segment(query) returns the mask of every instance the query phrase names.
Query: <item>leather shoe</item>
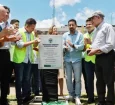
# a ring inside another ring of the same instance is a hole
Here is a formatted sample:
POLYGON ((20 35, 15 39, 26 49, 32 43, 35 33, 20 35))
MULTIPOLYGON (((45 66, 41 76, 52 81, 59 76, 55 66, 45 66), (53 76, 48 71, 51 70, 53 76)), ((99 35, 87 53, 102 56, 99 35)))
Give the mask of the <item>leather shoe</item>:
POLYGON ((95 105, 107 105, 104 103, 100 103, 100 102, 95 105))
POLYGON ((114 103, 110 102, 106 102, 106 105, 114 105, 114 103))
POLYGON ((17 104, 19 105, 23 105, 23 100, 21 99, 17 99, 17 104))
POLYGON ((28 103, 35 98, 33 97, 35 96, 28 96, 23 99, 23 104, 28 103))
POLYGON ((95 100, 93 99, 88 99, 88 102, 86 103, 91 104, 95 102, 95 100))
POLYGON ((2 99, 1 101, 1 105, 9 105, 9 103, 7 99, 2 99))

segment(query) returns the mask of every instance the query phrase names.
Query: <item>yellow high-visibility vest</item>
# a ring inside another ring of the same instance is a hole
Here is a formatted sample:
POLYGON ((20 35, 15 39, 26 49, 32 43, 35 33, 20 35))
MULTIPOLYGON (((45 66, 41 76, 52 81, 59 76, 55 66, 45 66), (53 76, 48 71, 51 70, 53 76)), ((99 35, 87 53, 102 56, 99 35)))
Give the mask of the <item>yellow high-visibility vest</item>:
MULTIPOLYGON (((26 54, 26 48, 27 47, 19 48, 16 46, 15 45, 13 57, 13 62, 18 63, 22 63, 24 61, 26 54)), ((21 32, 23 42, 27 42, 26 37, 26 35, 23 29, 19 29, 20 34, 21 32)), ((30 61, 33 62, 34 61, 33 48, 33 44, 30 46, 32 46, 31 57, 30 61)), ((31 32, 31 35, 30 33, 31 41, 34 40, 34 36, 31 32)))

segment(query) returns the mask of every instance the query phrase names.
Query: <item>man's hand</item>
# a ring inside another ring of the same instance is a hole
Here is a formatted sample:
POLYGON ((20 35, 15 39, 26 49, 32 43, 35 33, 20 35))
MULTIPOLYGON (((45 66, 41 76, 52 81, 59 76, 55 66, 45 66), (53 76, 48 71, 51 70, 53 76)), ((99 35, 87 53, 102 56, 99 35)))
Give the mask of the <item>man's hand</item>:
POLYGON ((33 50, 38 51, 39 51, 39 49, 35 47, 34 46, 33 50))
POLYGON ((10 41, 14 42, 19 41, 22 37, 21 36, 17 36, 13 35, 13 36, 8 38, 10 38, 10 41))
POLYGON ((9 27, 8 30, 9 34, 12 35, 16 34, 18 31, 19 30, 12 28, 14 27, 9 27))
POLYGON ((10 35, 10 31, 9 33, 8 29, 5 28, 1 31, 2 35, 6 36, 10 35))
POLYGON ((37 37, 34 41, 35 44, 40 43, 42 41, 38 38, 37 37))
POLYGON ((65 47, 64 45, 65 51, 69 51, 70 49, 67 45, 65 47))
POLYGON ((38 45, 38 44, 42 41, 38 38, 36 38, 33 42, 34 45, 32 46, 37 47, 38 45))
POLYGON ((70 40, 65 41, 72 47, 73 47, 73 45, 70 40))
POLYGON ((91 44, 91 42, 90 38, 84 38, 84 40, 85 46, 87 44, 91 44))
POLYGON ((17 33, 17 30, 10 28, 6 29, 8 28, 5 28, 0 32, 5 36, 13 35, 17 33))
POLYGON ((89 49, 86 51, 90 50, 89 51, 88 55, 91 56, 96 54, 99 50, 97 49, 89 49))
POLYGON ((5 36, 4 39, 5 41, 9 41, 14 42, 19 41, 21 38, 21 36, 12 35, 10 36, 5 36))
POLYGON ((97 54, 101 54, 104 53, 100 50, 99 50, 95 53, 97 54))
POLYGON ((67 45, 64 47, 67 51, 68 50, 68 46, 67 45))

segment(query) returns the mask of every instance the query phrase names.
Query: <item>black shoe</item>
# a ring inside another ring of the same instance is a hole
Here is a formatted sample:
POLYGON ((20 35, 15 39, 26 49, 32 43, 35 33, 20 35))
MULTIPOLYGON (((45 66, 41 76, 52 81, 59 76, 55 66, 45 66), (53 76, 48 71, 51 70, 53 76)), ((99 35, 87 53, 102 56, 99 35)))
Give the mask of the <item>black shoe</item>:
POLYGON ((35 96, 39 96, 39 93, 35 93, 35 96))
POLYGON ((114 105, 114 103, 110 102, 106 102, 106 105, 114 105))
POLYGON ((9 105, 9 102, 8 101, 4 101, 3 103, 2 101, 0 105, 9 105))
POLYGON ((21 99, 17 99, 17 105, 23 105, 23 100, 21 99))
POLYGON ((1 99, 1 105, 9 105, 9 103, 7 99, 1 99))
POLYGON ((93 99, 88 99, 88 102, 86 103, 90 104, 95 103, 95 100, 93 99))
POLYGON ((34 96, 28 96, 23 99, 23 104, 28 103, 34 99, 34 96))
POLYGON ((107 105, 104 103, 100 103, 100 102, 95 105, 107 105))

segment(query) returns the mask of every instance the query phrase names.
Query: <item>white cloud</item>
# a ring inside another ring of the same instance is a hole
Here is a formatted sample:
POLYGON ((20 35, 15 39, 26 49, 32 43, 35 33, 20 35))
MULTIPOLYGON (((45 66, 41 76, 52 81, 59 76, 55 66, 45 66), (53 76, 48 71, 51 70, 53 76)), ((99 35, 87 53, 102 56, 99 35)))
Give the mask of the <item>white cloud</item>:
POLYGON ((1 3, 0 6, 3 6, 1 3))
POLYGON ((115 12, 114 13, 113 11, 112 16, 115 17, 115 12))
MULTIPOLYGON (((80 11, 76 14, 75 18, 78 23, 78 25, 85 25, 85 23, 86 19, 92 15, 95 11, 95 10, 91 9, 87 7, 84 7, 86 8, 82 8, 84 9, 80 11)), ((100 11, 101 10, 97 10, 96 11, 100 11)))
POLYGON ((92 9, 90 9, 86 7, 84 9, 76 14, 75 18, 77 21, 82 20, 84 21, 93 14, 91 13, 94 13, 94 10, 92 9))
POLYGON ((58 8, 56 11, 57 16, 56 14, 57 19, 61 22, 65 21, 67 19, 67 15, 66 14, 62 9, 63 8, 58 8))
MULTIPOLYGON (((56 7, 60 7, 65 5, 69 5, 72 6, 77 3, 80 3, 82 1, 80 0, 55 0, 55 5, 56 7)), ((54 0, 50 0, 50 5, 52 8, 54 0)))
MULTIPOLYGON (((50 28, 52 25, 52 21, 54 20, 50 19, 45 19, 47 20, 41 20, 43 21, 38 20, 37 23, 36 28, 50 28)), ((57 18, 55 18, 55 25, 58 27, 65 26, 59 22, 57 18)))

